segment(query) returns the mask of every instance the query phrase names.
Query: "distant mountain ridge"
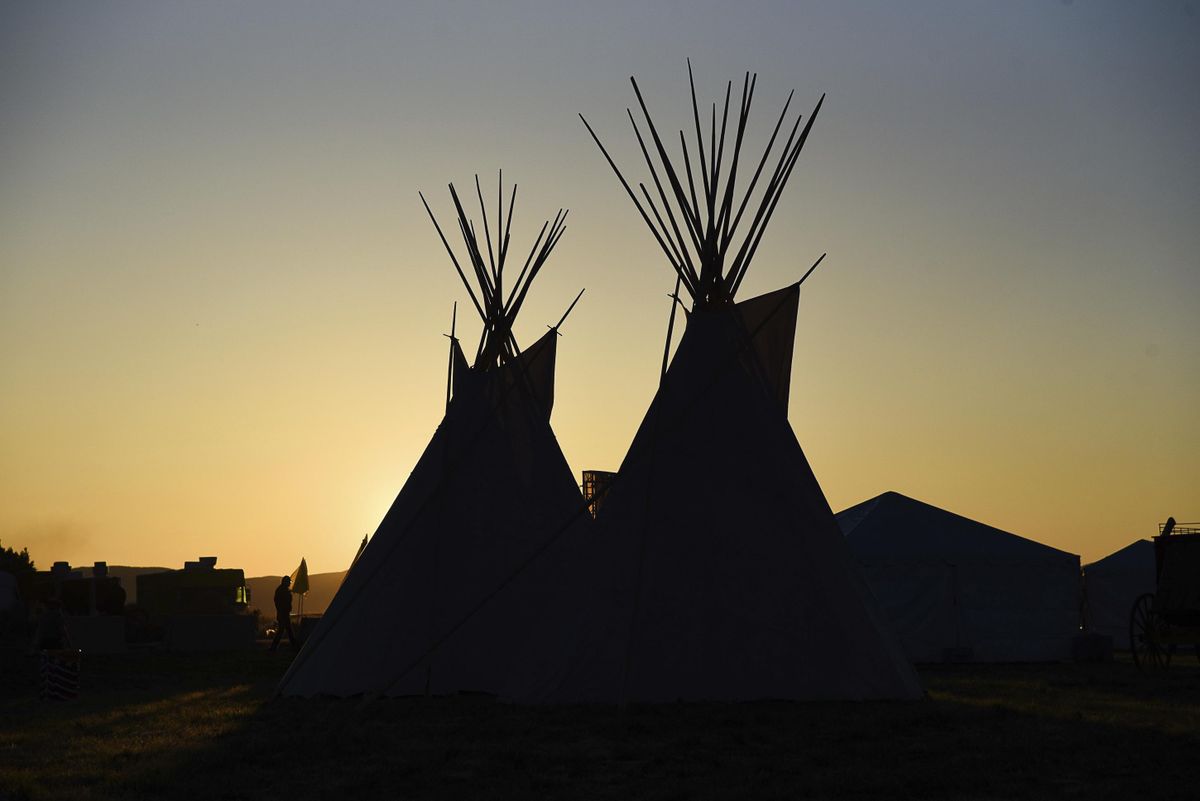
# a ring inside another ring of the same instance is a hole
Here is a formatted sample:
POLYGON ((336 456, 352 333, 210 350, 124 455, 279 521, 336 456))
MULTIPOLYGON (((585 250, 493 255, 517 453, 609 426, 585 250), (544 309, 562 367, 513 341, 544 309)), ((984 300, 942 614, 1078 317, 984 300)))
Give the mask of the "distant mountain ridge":
MULTIPOLYGON (((331 602, 347 571, 309 574, 310 591, 304 598, 304 614, 323 614, 331 602)), ((246 584, 250 592, 249 608, 259 610, 264 618, 275 618, 273 599, 275 590, 279 585, 282 575, 247 578, 246 584)), ((299 611, 299 598, 293 598, 293 611, 299 611)))

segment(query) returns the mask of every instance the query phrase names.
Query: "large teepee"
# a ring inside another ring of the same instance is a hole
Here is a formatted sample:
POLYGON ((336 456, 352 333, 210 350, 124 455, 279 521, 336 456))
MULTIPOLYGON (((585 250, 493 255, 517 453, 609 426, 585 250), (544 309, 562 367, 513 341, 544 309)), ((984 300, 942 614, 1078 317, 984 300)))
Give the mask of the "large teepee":
POLYGON ((738 304, 734 298, 820 107, 819 102, 802 130, 797 117, 770 173, 763 173, 787 115, 787 104, 745 188, 735 192, 740 156, 756 80, 747 74, 735 127, 727 138, 731 86, 726 89, 723 117, 714 105, 706 144, 692 85, 696 151, 684 144, 683 171, 671 162, 635 80, 634 87, 649 138, 629 114, 654 185, 654 194, 640 183, 640 201, 601 143, 595 139, 651 230, 691 301, 685 332, 599 513, 597 534, 570 565, 574 595, 528 644, 527 672, 506 691, 513 699, 540 702, 644 702, 703 699, 913 698, 921 694, 917 677, 888 632, 785 415, 800 283, 738 304))
POLYGON ((564 231, 565 212, 545 224, 514 282, 506 272, 515 185, 506 211, 500 194, 493 232, 476 178, 484 237, 481 241, 452 184, 450 190, 468 257, 460 262, 430 210, 430 216, 482 322, 484 331, 470 366, 456 338, 451 335, 447 409, 443 421, 394 502, 279 687, 285 695, 408 694, 498 690, 509 667, 513 641, 526 629, 533 610, 550 602, 554 560, 545 555, 550 546, 569 545, 592 522, 550 426, 558 324, 525 350, 519 347, 511 329, 529 288, 564 231))

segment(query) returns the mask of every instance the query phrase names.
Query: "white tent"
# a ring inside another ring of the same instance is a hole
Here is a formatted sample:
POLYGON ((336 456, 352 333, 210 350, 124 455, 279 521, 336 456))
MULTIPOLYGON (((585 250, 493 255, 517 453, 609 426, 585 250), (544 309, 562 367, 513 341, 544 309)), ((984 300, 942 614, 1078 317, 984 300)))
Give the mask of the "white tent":
POLYGON ((969 519, 894 492, 888 492, 839 513, 837 519, 874 592, 901 641, 908 657, 917 662, 939 662, 945 659, 969 659, 977 661, 1049 661, 1070 659, 1073 638, 1079 633, 1080 585, 1079 557, 969 519))
MULTIPOLYGON (((719 159, 700 181, 688 176, 687 185, 705 188, 709 223, 688 225, 706 234, 687 260, 679 254, 689 243, 654 210, 652 228, 693 302, 682 340, 598 514, 596 535, 562 570, 570 592, 529 641, 507 694, 515 700, 552 703, 835 698, 916 698, 921 694, 918 678, 887 631, 785 415, 800 284, 737 305, 732 300, 752 247, 732 248, 732 231, 723 228, 737 211, 732 192, 720 188, 719 159)), ((796 123, 746 239, 756 241, 809 129, 795 141, 796 123)), ((698 222, 702 211, 679 189, 675 218, 698 222)), ((735 139, 740 148, 752 85, 748 74, 735 139)), ((733 149, 729 169, 736 172, 737 148, 733 149)), ((674 174, 668 161, 660 172, 674 174)))
POLYGON ((1116 649, 1129 649, 1130 616, 1134 603, 1139 596, 1156 591, 1156 562, 1154 544, 1149 540, 1141 539, 1083 568, 1085 607, 1084 621, 1088 631, 1111 636, 1116 649))
POLYGON ((457 340, 451 341, 452 393, 444 419, 394 502, 281 683, 279 691, 287 695, 399 695, 469 691, 496 692, 508 670, 513 640, 526 630, 534 608, 552 602, 546 594, 554 558, 537 558, 553 545, 565 545, 591 525, 581 495, 549 425, 558 334, 556 326, 522 352, 511 335, 511 324, 527 286, 520 278, 533 278, 561 232, 561 212, 531 267, 513 284, 510 297, 502 297, 504 233, 500 262, 480 278, 481 248, 459 205, 460 221, 484 300, 477 304, 486 327, 474 366, 468 366, 457 340))

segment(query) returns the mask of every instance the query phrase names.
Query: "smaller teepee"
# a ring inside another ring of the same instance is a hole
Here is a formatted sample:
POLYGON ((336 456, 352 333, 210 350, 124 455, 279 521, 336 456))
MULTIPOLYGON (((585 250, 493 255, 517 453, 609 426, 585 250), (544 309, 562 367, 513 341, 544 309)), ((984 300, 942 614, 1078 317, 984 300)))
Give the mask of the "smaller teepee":
POLYGON ((554 601, 554 550, 578 539, 592 521, 550 425, 558 331, 566 315, 531 345, 521 349, 512 328, 532 284, 564 231, 565 210, 544 225, 514 281, 507 270, 515 186, 506 209, 501 191, 492 228, 477 179, 482 224, 477 228, 452 184, 449 189, 468 256, 459 260, 427 203, 427 210, 484 327, 473 360, 469 363, 457 337, 451 333, 447 404, 444 418, 378 528, 353 563, 330 606, 283 679, 279 691, 286 695, 404 695, 499 690, 511 666, 513 646, 528 628, 533 611, 554 601))

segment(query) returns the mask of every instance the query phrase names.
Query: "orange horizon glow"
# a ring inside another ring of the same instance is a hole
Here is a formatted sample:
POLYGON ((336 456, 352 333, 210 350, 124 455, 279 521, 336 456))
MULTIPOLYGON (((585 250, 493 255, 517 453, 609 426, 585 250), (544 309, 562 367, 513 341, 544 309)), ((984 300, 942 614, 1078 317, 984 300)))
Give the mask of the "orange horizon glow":
POLYGON ((789 90, 806 113, 823 91, 829 97, 740 292, 742 300, 795 281, 822 251, 830 257, 803 287, 788 418, 835 512, 890 489, 1095 561, 1175 519, 1200 521, 1200 264, 1200 219, 1196 19, 1167 9, 1135 10, 1120 4, 1012 7, 827 3, 805 8, 766 2, 684 15, 653 7, 545 10, 533 2, 463 14, 437 5, 364 4, 345 15, 317 8, 24 9, 0 12, 6 44, 0 155, 0 544, 28 549, 42 570, 55 561, 175 567, 204 554, 251 576, 290 573, 304 556, 313 574, 342 570, 383 515, 442 418, 446 339, 454 300, 466 346, 478 337, 465 295, 416 194, 421 189, 439 214, 449 212, 446 182, 493 181, 498 167, 519 186, 512 248, 529 248, 542 221, 568 206, 568 230, 532 291, 514 333, 529 344, 586 288, 560 339, 553 425, 573 470, 617 468, 656 388, 674 275, 575 114, 583 111, 631 177, 645 175, 624 108, 636 102, 627 79, 634 72, 665 131, 690 123, 685 56, 692 56, 702 100, 714 100, 748 68, 760 73, 747 149, 760 149, 789 90))

